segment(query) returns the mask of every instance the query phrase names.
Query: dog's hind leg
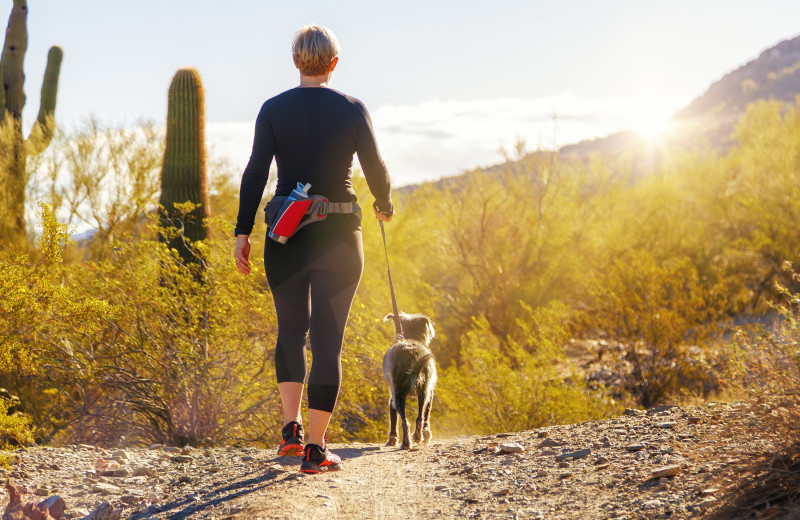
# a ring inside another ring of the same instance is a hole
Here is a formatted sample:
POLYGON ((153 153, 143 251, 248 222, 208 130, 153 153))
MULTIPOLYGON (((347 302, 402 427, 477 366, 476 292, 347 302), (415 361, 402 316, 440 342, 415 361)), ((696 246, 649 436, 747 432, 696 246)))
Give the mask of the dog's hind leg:
POLYGON ((429 444, 432 438, 432 434, 430 426, 430 416, 433 399, 433 392, 425 392, 425 404, 423 412, 420 414, 423 416, 422 429, 422 442, 427 445, 429 444))
POLYGON ((405 396, 403 398, 395 400, 395 405, 401 421, 402 429, 402 440, 401 449, 411 449, 412 445, 410 437, 410 426, 408 421, 406 418, 406 411, 405 409, 406 401, 405 396))
POLYGON ((420 387, 417 392, 418 413, 415 426, 415 430, 413 436, 413 441, 416 443, 420 443, 422 439, 424 415, 424 411, 426 402, 426 391, 424 387, 420 387))
POLYGON ((394 403, 394 398, 390 398, 389 404, 390 406, 390 420, 389 437, 386 446, 396 446, 398 443, 398 432, 397 425, 398 415, 397 410, 394 403))

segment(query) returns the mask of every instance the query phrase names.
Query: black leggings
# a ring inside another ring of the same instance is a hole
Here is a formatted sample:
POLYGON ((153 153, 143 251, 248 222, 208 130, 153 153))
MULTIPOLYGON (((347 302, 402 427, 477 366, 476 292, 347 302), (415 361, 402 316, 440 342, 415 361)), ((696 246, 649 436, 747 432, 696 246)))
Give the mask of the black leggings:
POLYGON ((310 340, 312 363, 307 386, 309 408, 330 412, 334 409, 341 384, 341 355, 345 328, 353 299, 363 271, 364 261, 361 229, 352 227, 340 228, 319 221, 300 231, 284 245, 267 238, 265 248, 265 262, 267 279, 273 295, 278 321, 278 336, 275 351, 275 367, 278 382, 304 382, 306 373, 306 338, 310 340))

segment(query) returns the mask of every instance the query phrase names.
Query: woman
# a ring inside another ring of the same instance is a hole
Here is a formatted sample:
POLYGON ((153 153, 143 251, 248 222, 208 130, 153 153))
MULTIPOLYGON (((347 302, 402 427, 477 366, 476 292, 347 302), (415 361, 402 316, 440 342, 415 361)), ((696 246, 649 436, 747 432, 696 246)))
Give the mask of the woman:
MULTIPOLYGON (((315 473, 339 469, 342 460, 325 447, 325 433, 338 397, 341 381, 341 353, 346 322, 363 269, 363 252, 359 212, 331 213, 324 219, 301 228, 285 243, 267 239, 264 254, 267 278, 274 300, 278 322, 278 333, 275 355, 276 375, 284 413, 284 426, 278 455, 303 455, 300 472, 315 473), (308 431, 305 445, 301 414, 301 403, 306 373, 305 342, 309 338, 313 357, 307 388, 309 412, 308 431)), ((306 25, 296 33, 292 49, 294 62, 300 73, 300 85, 264 102, 257 119, 252 154, 242 177, 234 256, 240 273, 249 274, 250 235, 274 155, 278 167, 276 197, 267 206, 268 221, 298 183, 311 185, 309 193, 324 196, 331 202, 355 203, 356 199, 351 180, 353 155, 357 154, 375 201, 373 208, 378 219, 389 223, 393 213, 390 178, 378 151, 368 112, 361 102, 329 88, 328 83, 338 62, 339 44, 333 32, 322 26, 306 25)))

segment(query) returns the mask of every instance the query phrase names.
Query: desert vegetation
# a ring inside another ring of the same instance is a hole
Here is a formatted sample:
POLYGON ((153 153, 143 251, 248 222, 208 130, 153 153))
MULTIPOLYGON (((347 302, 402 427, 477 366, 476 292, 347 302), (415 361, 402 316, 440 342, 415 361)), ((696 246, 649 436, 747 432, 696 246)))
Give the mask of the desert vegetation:
MULTIPOLYGON (((611 416, 624 408, 768 392, 797 392, 797 310, 800 281, 794 270, 800 258, 800 104, 759 101, 748 106, 729 150, 668 150, 650 171, 635 171, 621 158, 564 159, 556 150, 531 150, 520 140, 501 166, 400 190, 395 195, 398 216, 388 227, 388 245, 401 309, 430 315, 438 326, 433 346, 441 371, 434 412, 439 435, 517 430, 611 416)), ((173 78, 166 121, 115 127, 90 117, 75 128, 56 128, 53 117, 62 51, 54 46, 48 61, 38 118, 28 139, 21 133, 24 52, 3 54, 0 111, 0 315, 0 408, 0 445, 43 443, 143 444, 272 443, 281 423, 273 362, 276 321, 259 254, 250 277, 238 275, 232 262, 233 226, 237 210, 238 178, 225 161, 206 156, 204 140, 204 92, 198 70, 182 68, 173 78), (73 240, 75 226, 94 230, 73 240)), ((379 440, 385 431, 388 394, 379 368, 393 330, 381 320, 391 309, 378 225, 367 217, 363 223, 367 267, 349 321, 343 362, 344 382, 332 434, 343 440, 379 440)), ((17 50, 27 38, 24 2, 15 2, 7 36, 17 50)), ((354 182, 364 208, 372 203, 365 180, 357 174, 354 182)), ((253 251, 263 249, 264 226, 253 234, 253 251)))
MULTIPOLYGON (((521 141, 503 167, 398 191, 398 217, 386 229, 400 308, 429 314, 438 325, 433 347, 442 372, 434 408, 439 434, 523 429, 610 416, 626 407, 762 392, 795 392, 798 361, 796 325, 799 199, 797 192, 800 157, 800 108, 762 101, 751 106, 737 128, 738 145, 727 152, 676 153, 664 168, 634 177, 625 166, 602 160, 563 162, 555 152, 528 151, 521 141)), ((222 162, 209 160, 206 198, 175 204, 166 221, 158 203, 164 141, 155 124, 113 129, 90 119, 78 128, 61 131, 48 149, 29 165, 38 224, 30 227, 32 248, 5 246, 0 261, 0 385, 14 392, 16 415, 5 415, 0 430, 4 443, 115 443, 123 436, 131 443, 272 442, 280 420, 272 356, 277 324, 258 255, 253 276, 239 276, 231 257, 237 193, 236 178, 222 162), (181 225, 206 199, 214 215, 203 220, 204 238, 192 240, 181 225), (89 220, 99 231, 77 243, 70 240, 70 225, 89 220)), ((368 218, 363 223, 367 267, 353 308, 344 353, 344 384, 332 433, 341 439, 379 440, 386 430, 387 393, 379 366, 393 330, 380 319, 391 310, 379 228, 368 218)), ((355 178, 361 201, 371 201, 364 178, 355 178)))

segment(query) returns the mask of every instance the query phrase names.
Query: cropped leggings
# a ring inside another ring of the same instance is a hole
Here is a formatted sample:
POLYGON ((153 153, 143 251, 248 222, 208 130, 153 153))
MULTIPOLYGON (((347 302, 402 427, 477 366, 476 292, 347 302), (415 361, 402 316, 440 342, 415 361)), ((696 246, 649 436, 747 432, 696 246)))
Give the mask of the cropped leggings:
POLYGON ((307 384, 308 404, 310 409, 333 412, 341 385, 341 356, 345 329, 353 299, 363 271, 364 261, 361 228, 336 229, 320 221, 300 231, 284 245, 267 238, 265 248, 265 261, 267 280, 273 296, 278 322, 278 334, 275 352, 275 367, 278 382, 304 382, 307 368, 306 353, 306 339, 310 343, 312 362, 307 384))

